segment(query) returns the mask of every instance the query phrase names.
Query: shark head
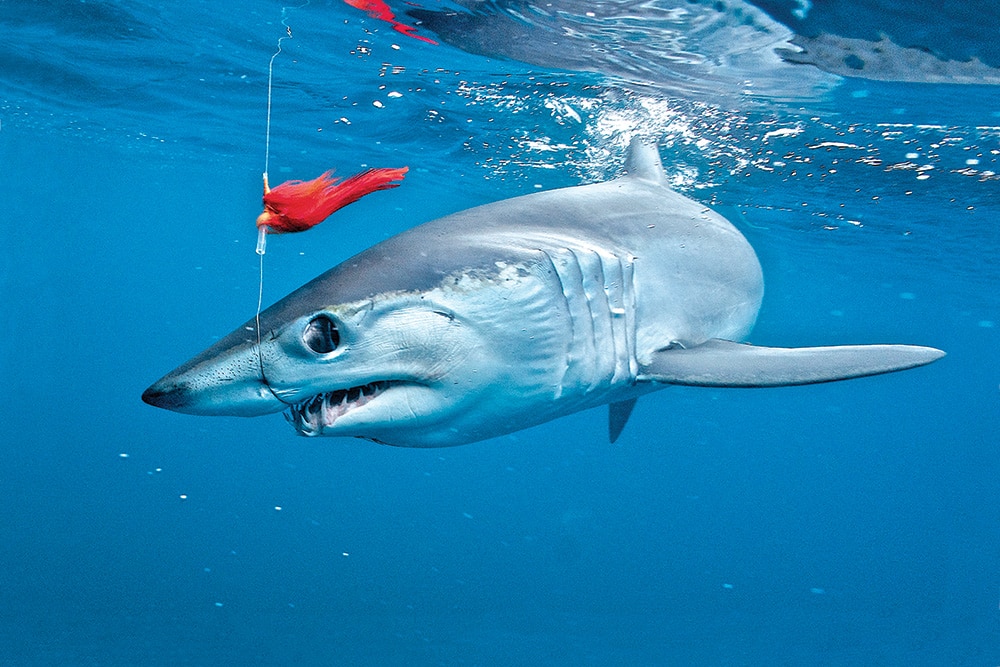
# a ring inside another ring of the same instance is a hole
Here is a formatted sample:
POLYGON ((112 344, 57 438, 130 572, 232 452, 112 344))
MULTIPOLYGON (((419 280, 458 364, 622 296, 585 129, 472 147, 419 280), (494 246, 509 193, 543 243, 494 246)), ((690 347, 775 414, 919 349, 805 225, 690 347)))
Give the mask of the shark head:
POLYGON ((259 345, 253 321, 148 388, 142 399, 153 405, 191 414, 255 416, 282 411, 298 433, 308 436, 359 436, 391 444, 405 432, 407 441, 427 437, 447 439, 447 424, 457 418, 496 377, 489 370, 501 366, 492 348, 479 339, 476 328, 465 325, 459 316, 414 294, 398 294, 383 298, 311 309, 279 323, 266 312, 261 315, 261 339, 259 345))
POLYGON ((296 291, 259 315, 251 320, 147 389, 142 400, 152 405, 190 414, 252 416, 281 412, 301 436, 356 436, 388 444, 415 446, 443 446, 474 441, 521 427, 517 404, 553 389, 546 360, 559 352, 545 341, 559 342, 552 317, 559 304, 550 304, 544 295, 552 292, 536 264, 496 262, 486 268, 462 267, 428 279, 423 289, 385 289, 359 296, 358 289, 342 289, 347 285, 357 286, 369 264, 348 262, 296 291), (506 315, 502 305, 518 313, 517 319, 506 315))

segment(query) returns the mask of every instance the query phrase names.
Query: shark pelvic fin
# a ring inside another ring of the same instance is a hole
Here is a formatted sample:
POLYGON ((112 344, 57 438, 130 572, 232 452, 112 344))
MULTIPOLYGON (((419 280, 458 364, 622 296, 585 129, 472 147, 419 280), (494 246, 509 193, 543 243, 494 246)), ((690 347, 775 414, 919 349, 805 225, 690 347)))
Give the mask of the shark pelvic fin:
POLYGON ((609 404, 609 412, 608 431, 610 443, 614 444, 625 427, 635 405, 637 401, 636 397, 623 401, 615 402, 609 404))

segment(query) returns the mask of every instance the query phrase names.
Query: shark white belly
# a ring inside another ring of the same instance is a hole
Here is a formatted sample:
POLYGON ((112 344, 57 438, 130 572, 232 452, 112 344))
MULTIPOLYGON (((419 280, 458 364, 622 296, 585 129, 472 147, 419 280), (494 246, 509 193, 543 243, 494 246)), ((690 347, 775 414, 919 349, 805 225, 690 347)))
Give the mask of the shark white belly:
POLYGON ((781 349, 742 345, 755 321, 763 293, 762 271, 751 245, 725 218, 667 188, 656 149, 633 141, 624 177, 609 182, 539 193, 474 208, 418 226, 360 253, 289 295, 261 314, 260 345, 253 320, 150 387, 142 397, 152 405, 195 414, 252 416, 283 411, 300 434, 361 437, 396 446, 453 446, 505 434, 591 407, 610 403, 612 440, 620 432, 636 397, 670 384, 754 387, 822 382, 906 369, 931 362, 944 354, 932 348, 898 345, 781 349))

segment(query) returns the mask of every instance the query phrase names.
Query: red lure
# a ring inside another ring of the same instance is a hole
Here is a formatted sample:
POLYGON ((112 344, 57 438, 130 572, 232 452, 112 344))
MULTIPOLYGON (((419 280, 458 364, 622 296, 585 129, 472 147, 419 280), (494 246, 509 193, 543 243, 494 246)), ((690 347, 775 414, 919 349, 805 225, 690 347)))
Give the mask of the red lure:
POLYGON ((300 232, 319 224, 337 210, 354 202, 370 192, 398 187, 408 167, 371 169, 352 176, 338 183, 340 179, 331 177, 332 171, 328 171, 315 179, 308 181, 288 181, 269 189, 266 173, 264 177, 264 212, 257 218, 256 225, 263 232, 277 234, 300 232))
POLYGON ((384 0, 344 0, 345 4, 365 12, 372 18, 378 19, 389 23, 393 29, 407 36, 434 45, 439 44, 433 40, 423 36, 416 34, 416 27, 402 23, 396 19, 394 14, 384 0))

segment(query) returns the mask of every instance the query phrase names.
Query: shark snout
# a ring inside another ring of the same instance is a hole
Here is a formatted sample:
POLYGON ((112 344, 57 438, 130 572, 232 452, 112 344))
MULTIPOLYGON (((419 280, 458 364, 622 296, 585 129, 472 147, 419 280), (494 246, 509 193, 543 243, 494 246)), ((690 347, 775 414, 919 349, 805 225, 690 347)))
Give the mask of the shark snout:
POLYGON ((211 348, 163 377, 143 392, 141 400, 150 405, 181 413, 201 415, 257 416, 283 411, 288 405, 276 397, 263 377, 255 347, 239 346, 235 348, 220 350, 211 348))
POLYGON ((258 378, 239 380, 220 380, 210 383, 177 379, 170 374, 152 385, 143 392, 142 400, 149 405, 185 414, 226 416, 258 416, 282 411, 287 405, 275 397, 266 384, 258 378))
POLYGON ((143 393, 141 399, 146 403, 152 406, 179 412, 185 412, 185 408, 190 402, 190 395, 182 388, 173 383, 165 382, 161 380, 147 388, 143 393))

